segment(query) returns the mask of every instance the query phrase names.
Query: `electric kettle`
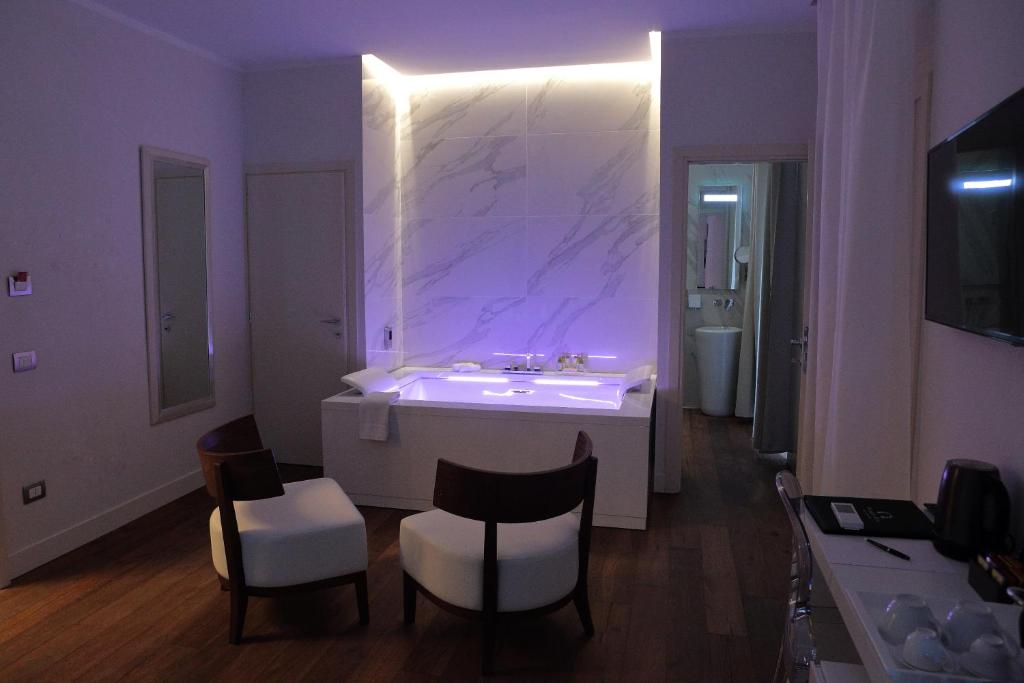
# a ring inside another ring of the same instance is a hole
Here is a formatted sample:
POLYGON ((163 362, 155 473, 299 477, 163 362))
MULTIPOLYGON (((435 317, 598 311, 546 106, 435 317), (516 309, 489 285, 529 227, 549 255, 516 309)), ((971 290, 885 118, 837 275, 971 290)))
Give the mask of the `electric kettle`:
POLYGON ((939 489, 935 516, 933 545, 941 554, 960 560, 966 560, 979 553, 1009 551, 1010 502, 1008 492, 1001 480, 998 468, 991 464, 976 460, 954 459, 946 462, 939 489))

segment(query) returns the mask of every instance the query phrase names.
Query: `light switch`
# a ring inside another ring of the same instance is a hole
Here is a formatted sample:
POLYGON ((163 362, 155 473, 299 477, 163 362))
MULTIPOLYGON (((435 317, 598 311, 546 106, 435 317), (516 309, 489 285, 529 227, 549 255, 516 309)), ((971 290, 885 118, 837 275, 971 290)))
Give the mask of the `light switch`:
POLYGON ((35 351, 29 351, 25 352, 18 352, 13 354, 13 371, 16 373, 24 372, 36 369, 37 365, 37 355, 35 351))
POLYGON ((688 294, 688 308, 693 309, 698 309, 702 308, 702 295, 698 294, 688 294))

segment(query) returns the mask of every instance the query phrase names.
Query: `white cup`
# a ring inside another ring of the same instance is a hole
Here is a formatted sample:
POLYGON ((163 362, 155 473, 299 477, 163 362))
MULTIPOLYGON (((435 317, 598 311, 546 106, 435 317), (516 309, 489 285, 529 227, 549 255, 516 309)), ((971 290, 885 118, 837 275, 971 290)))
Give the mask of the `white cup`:
POLYGON ((943 644, 937 630, 930 628, 917 628, 907 636, 902 648, 902 655, 905 662, 915 669, 931 672, 939 672, 951 668, 951 658, 943 644))
POLYGON ((974 641, 987 634, 1000 634, 1000 627, 991 609, 983 603, 959 600, 948 613, 942 628, 943 640, 948 648, 957 653, 963 653, 968 651, 974 641))
POLYGON ((981 636, 972 642, 968 651, 962 658, 962 662, 969 671, 981 677, 1001 680, 1016 679, 1015 674, 1019 674, 1019 669, 1015 666, 1016 654, 1015 649, 1003 636, 989 633, 981 636))
POLYGON ((892 599, 886 608, 882 623, 879 630, 884 640, 893 645, 902 645, 909 635, 917 628, 937 629, 936 621, 929 607, 922 597, 911 594, 899 594, 892 599))

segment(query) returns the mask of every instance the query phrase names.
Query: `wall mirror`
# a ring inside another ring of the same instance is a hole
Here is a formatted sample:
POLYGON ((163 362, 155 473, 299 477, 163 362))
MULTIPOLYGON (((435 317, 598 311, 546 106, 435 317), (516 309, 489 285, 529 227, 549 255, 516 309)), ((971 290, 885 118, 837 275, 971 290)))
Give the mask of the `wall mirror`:
POLYGON ((737 290, 744 286, 746 271, 745 267, 750 245, 750 208, 752 177, 751 164, 691 164, 689 170, 688 231, 688 253, 689 263, 687 289, 737 290))
POLYGON ((141 147, 141 175, 146 313, 151 423, 155 424, 214 406, 213 342, 209 308, 209 162, 202 158, 149 147, 141 147))

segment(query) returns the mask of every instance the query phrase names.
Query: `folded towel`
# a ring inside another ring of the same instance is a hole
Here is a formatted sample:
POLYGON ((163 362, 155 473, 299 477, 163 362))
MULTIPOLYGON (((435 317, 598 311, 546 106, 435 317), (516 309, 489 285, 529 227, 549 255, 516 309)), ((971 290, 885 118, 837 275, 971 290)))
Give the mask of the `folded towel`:
POLYGON ((617 391, 619 399, 631 389, 640 385, 649 379, 653 373, 653 368, 650 364, 630 369, 624 376, 617 391))
POLYGON ((388 391, 386 392, 374 392, 364 395, 359 405, 359 438, 365 440, 386 441, 388 437, 388 426, 390 405, 398 400, 400 393, 396 391, 388 391))
POLYGON ((362 394, 367 395, 374 392, 393 391, 398 389, 398 385, 395 379, 387 372, 380 368, 369 368, 362 370, 341 377, 342 381, 358 389, 362 394))
POLYGON ((453 371, 461 373, 466 372, 476 372, 481 370, 482 366, 478 363, 468 361, 454 362, 452 366, 453 371))

